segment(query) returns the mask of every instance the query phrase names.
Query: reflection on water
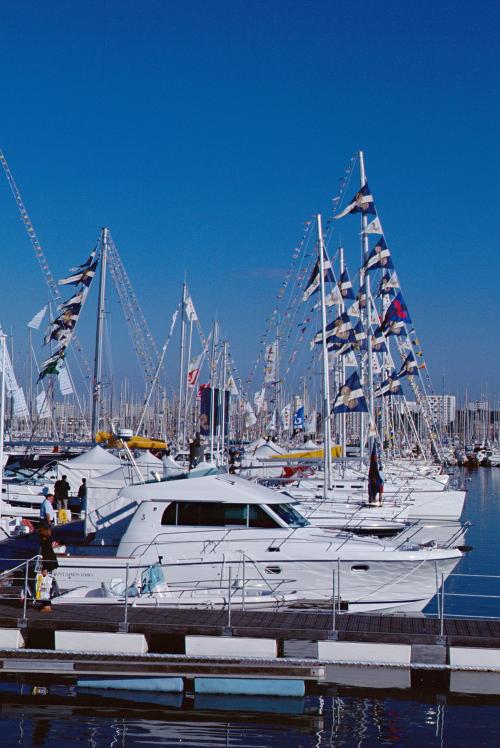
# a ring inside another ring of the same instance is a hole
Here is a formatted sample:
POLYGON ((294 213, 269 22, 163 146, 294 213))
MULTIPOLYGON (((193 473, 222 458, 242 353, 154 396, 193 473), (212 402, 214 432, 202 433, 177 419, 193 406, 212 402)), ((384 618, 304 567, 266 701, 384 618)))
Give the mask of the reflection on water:
POLYGON ((237 715, 224 710, 224 704, 208 703, 192 712, 192 704, 176 713, 167 709, 162 713, 157 704, 146 706, 108 709, 104 706, 69 705, 60 703, 55 705, 3 703, 0 714, 1 746, 44 746, 48 748, 72 745, 99 748, 111 746, 177 746, 181 743, 183 747, 220 746, 242 748, 285 745, 289 748, 339 746, 407 745, 444 746, 493 746, 497 737, 498 703, 485 704, 473 699, 448 704, 442 696, 431 703, 414 699, 379 697, 368 694, 364 696, 350 694, 309 696, 304 699, 302 715, 284 713, 282 703, 278 714, 251 711, 254 706, 247 697, 241 703, 241 712, 237 715))

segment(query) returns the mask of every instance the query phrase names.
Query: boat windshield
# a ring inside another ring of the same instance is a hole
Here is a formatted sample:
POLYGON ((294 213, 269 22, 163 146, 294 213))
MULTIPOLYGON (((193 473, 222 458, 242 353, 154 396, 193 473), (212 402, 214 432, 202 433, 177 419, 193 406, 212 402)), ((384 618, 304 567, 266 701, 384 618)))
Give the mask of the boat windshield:
POLYGON ((304 517, 290 504, 273 504, 267 507, 281 518, 288 526, 297 528, 298 527, 304 527, 310 524, 308 520, 304 517))

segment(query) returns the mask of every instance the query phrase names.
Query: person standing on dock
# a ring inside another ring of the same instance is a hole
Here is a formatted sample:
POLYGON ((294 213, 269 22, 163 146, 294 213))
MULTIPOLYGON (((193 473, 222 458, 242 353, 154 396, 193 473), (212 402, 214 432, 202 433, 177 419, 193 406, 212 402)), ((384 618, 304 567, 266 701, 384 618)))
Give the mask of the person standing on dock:
POLYGON ((56 504, 57 509, 67 509, 68 505, 68 501, 70 488, 66 475, 62 475, 62 478, 56 481, 54 485, 54 488, 56 504))
POLYGON ((39 608, 41 612, 51 612, 51 599, 60 593, 56 580, 49 572, 48 568, 44 565, 41 570, 36 576, 35 598, 39 603, 39 608))
POLYGON ((54 520, 55 516, 53 505, 54 499, 54 494, 48 493, 40 506, 40 525, 49 528, 54 524, 54 520))
POLYGON ((87 491, 86 478, 82 478, 82 482, 78 490, 77 498, 78 497, 80 501, 80 511, 86 512, 87 508, 87 491))

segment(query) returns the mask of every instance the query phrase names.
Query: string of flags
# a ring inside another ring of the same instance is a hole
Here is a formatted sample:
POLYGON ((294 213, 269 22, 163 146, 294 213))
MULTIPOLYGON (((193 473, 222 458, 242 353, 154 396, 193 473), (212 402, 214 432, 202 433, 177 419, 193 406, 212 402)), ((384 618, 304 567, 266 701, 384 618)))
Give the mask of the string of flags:
MULTIPOLYGON (((86 262, 76 268, 71 268, 72 274, 60 280, 58 285, 72 285, 79 286, 71 297, 58 306, 58 316, 51 321, 44 337, 45 346, 51 342, 56 342, 58 346, 51 356, 41 363, 38 379, 40 382, 47 374, 59 374, 63 367, 63 362, 67 348, 72 338, 92 281, 95 275, 98 262, 96 245, 86 262)), ((40 323, 38 319, 42 310, 28 323, 32 328, 37 322, 39 327, 44 315, 40 316, 40 323)), ((68 391, 68 385, 63 377, 63 385, 68 391)))

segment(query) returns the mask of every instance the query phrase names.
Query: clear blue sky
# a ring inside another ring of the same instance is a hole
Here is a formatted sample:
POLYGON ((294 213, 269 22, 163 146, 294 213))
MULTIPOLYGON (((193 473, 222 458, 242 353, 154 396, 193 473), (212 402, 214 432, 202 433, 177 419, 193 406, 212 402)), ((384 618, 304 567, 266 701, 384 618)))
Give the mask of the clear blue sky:
MULTIPOLYGON (((487 382, 490 396, 499 393, 499 147, 498 4, 493 2, 323 2, 189 1, 25 2, 3 2, 0 44, 2 122, 0 143, 20 187, 54 275, 60 277, 86 257, 102 225, 109 226, 158 343, 163 342, 185 273, 206 330, 216 310, 244 377, 258 351, 260 337, 304 220, 319 212, 327 215, 341 175, 353 151, 364 148, 369 180, 437 391, 444 371, 447 389, 479 395, 487 382)), ((22 354, 27 321, 47 298, 44 283, 5 181, 0 174, 0 206, 2 261, 0 320, 22 354)), ((115 365, 133 378, 139 376, 115 304, 111 309, 115 365)), ((82 338, 92 340, 90 321, 82 321, 82 338)), ((347 247, 352 267, 360 249, 355 243, 347 247)))

